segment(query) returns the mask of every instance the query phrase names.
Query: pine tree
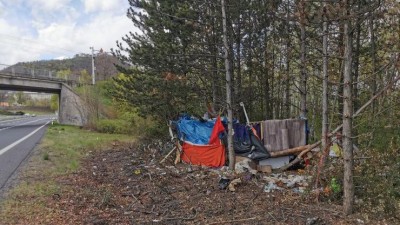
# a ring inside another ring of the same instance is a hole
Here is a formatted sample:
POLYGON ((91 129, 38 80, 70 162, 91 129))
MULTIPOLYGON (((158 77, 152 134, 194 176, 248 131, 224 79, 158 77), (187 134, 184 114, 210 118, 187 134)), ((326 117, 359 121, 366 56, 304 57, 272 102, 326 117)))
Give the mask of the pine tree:
POLYGON ((199 28, 198 23, 198 14, 191 1, 157 1, 131 0, 128 16, 136 27, 140 28, 140 32, 130 33, 123 38, 124 43, 118 42, 118 49, 112 52, 127 66, 118 66, 119 70, 126 75, 122 78, 115 79, 117 84, 114 93, 117 98, 129 102, 138 107, 139 112, 143 115, 152 115, 162 120, 167 120, 181 112, 194 110, 202 89, 199 79, 193 73, 193 68, 198 61, 193 57, 196 44, 196 32, 199 28))

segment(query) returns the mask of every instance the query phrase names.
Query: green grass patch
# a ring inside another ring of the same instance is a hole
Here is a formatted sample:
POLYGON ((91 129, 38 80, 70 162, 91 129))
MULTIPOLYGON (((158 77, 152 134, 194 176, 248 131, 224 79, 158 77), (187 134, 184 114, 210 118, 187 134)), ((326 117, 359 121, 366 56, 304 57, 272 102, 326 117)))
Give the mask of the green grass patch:
POLYGON ((49 155, 46 151, 43 155, 43 160, 49 160, 49 155))
POLYGON ((101 119, 103 120, 99 120, 96 124, 96 128, 99 132, 112 134, 121 133, 132 133, 132 126, 129 126, 126 121, 113 119, 115 120, 107 119, 101 119))
POLYGON ((22 173, 20 178, 21 182, 12 190, 10 190, 6 199, 0 203, 0 212, 1 224, 29 224, 29 218, 34 218, 38 216, 47 217, 53 212, 52 209, 46 206, 46 199, 53 197, 62 191, 63 187, 58 184, 54 181, 57 176, 64 175, 76 171, 79 167, 82 160, 88 155, 104 149, 109 149, 112 142, 116 141, 125 142, 131 142, 135 140, 132 136, 100 133, 86 130, 71 126, 67 126, 55 124, 49 127, 45 136, 34 154, 22 173))
POLYGON ((49 128, 39 148, 44 151, 48 159, 54 166, 45 170, 46 173, 54 174, 60 174, 74 171, 79 168, 79 163, 83 157, 91 152, 95 152, 107 147, 107 144, 116 140, 124 142, 133 141, 133 137, 132 136, 116 134, 108 134, 95 132, 82 129, 73 126, 55 125, 49 126, 49 128))
POLYGON ((0 110, 0 115, 14 115, 14 113, 6 110, 0 110))

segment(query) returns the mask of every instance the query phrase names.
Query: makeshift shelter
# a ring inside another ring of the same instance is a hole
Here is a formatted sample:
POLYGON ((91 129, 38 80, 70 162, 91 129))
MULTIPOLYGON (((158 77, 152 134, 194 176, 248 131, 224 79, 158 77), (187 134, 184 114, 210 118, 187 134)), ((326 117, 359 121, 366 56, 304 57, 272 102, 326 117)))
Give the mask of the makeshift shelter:
POLYGON ((172 121, 171 125, 175 128, 179 140, 183 142, 182 149, 181 159, 186 162, 192 164, 213 167, 220 167, 225 165, 225 149, 220 140, 220 136, 225 130, 220 118, 204 121, 193 117, 187 116, 182 116, 176 121, 172 121))
MULTIPOLYGON (((185 115, 180 117, 177 121, 172 121, 171 126, 176 131, 178 139, 182 142, 182 149, 181 159, 186 162, 196 165, 202 165, 212 167, 219 167, 225 165, 226 155, 225 147, 226 145, 226 134, 225 136, 226 125, 219 116, 215 119, 209 120, 203 120, 185 115)), ((254 160, 260 160, 269 158, 270 156, 253 127, 239 124, 238 122, 235 122, 234 150, 237 155, 244 156, 254 160)))

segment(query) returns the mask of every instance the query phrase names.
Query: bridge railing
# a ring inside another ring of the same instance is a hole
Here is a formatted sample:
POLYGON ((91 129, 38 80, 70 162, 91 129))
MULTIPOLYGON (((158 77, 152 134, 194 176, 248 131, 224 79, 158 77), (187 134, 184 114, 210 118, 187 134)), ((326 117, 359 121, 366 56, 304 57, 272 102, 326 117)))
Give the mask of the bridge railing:
POLYGON ((38 68, 30 68, 26 66, 18 65, 10 65, 0 64, 0 74, 3 74, 11 76, 28 78, 39 79, 49 80, 61 82, 66 83, 72 86, 78 85, 79 81, 78 80, 61 77, 58 76, 58 71, 48 69, 38 68))

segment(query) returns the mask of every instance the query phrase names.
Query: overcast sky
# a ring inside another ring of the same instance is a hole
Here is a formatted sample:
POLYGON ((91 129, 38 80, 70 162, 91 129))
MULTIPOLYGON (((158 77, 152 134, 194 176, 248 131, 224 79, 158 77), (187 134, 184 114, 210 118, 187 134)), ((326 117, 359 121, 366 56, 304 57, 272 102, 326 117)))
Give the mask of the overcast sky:
POLYGON ((18 62, 30 61, 46 59, 59 59, 67 57, 72 57, 76 54, 81 53, 91 53, 89 47, 92 46, 96 49, 101 49, 108 51, 112 48, 116 48, 116 40, 121 40, 121 37, 130 31, 134 31, 133 23, 126 17, 126 13, 129 6, 128 0, 0 0, 0 64, 12 65, 18 62))

